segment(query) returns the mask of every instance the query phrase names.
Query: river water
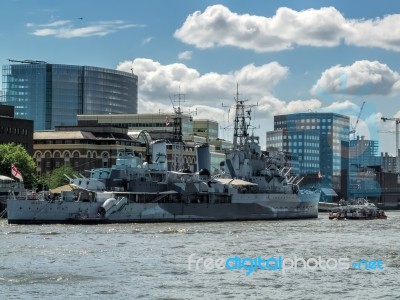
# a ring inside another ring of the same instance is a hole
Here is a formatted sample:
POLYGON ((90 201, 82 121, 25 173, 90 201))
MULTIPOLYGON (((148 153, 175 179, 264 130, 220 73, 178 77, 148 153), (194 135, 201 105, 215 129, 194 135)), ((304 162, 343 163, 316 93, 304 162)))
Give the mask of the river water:
POLYGON ((319 219, 276 221, 135 224, 89 225, 8 225, 6 220, 0 220, 0 299, 218 299, 336 299, 341 298, 364 299, 400 299, 400 212, 387 212, 388 220, 354 221, 330 221, 326 213, 320 214, 319 219), (234 269, 235 263, 229 263, 230 268, 209 264, 211 260, 234 258, 277 258, 302 258, 310 265, 286 270, 267 270, 258 269, 248 275, 245 269, 234 269), (379 268, 373 263, 369 269, 364 262, 349 268, 336 268, 335 261, 341 258, 348 259, 351 263, 360 259, 380 261, 379 268), (323 261, 330 259, 329 268, 321 268, 311 262, 320 257, 323 261), (206 266, 200 259, 209 258, 206 266))

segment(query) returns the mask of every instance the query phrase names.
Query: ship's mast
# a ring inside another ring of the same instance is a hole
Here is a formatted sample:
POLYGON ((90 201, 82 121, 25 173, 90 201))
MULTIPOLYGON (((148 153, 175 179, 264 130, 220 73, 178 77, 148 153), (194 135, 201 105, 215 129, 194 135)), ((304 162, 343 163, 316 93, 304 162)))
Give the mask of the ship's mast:
POLYGON ((171 166, 173 171, 177 171, 183 169, 183 162, 184 164, 183 155, 182 129, 182 116, 181 103, 185 101, 185 95, 180 93, 180 86, 179 89, 179 93, 174 95, 174 99, 171 98, 171 102, 173 106, 174 112, 175 114, 173 118, 173 138, 172 143, 173 141, 172 154, 172 162, 171 166), (174 102, 178 104, 177 107, 174 104, 174 102))
POLYGON ((244 105, 248 100, 239 99, 238 83, 237 85, 237 90, 235 100, 235 107, 234 130, 234 134, 233 143, 234 149, 245 149, 248 145, 249 132, 248 131, 250 124, 245 121, 251 118, 251 108, 256 105, 244 105))
MULTIPOLYGON (((182 130, 182 126, 183 120, 182 120, 184 113, 181 107, 181 103, 186 102, 185 95, 181 93, 180 86, 178 94, 175 94, 173 98, 169 97, 174 110, 173 125, 173 137, 172 162, 171 166, 173 171, 181 170, 184 166, 183 151, 184 146, 182 138, 183 134, 182 130), (174 104, 177 103, 177 106, 174 104)), ((193 112, 187 112, 190 116, 192 113, 197 114, 197 109, 193 112)), ((191 116, 189 120, 192 120, 191 116)))

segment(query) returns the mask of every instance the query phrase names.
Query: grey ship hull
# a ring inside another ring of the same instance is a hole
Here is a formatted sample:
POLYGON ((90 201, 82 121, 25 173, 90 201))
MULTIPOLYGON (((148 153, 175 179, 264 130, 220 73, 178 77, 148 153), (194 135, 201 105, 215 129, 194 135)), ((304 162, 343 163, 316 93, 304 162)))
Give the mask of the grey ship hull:
POLYGON ((269 195, 269 199, 265 201, 241 203, 136 203, 130 202, 106 217, 99 217, 98 210, 101 203, 91 202, 50 202, 34 200, 8 200, 8 223, 13 224, 73 223, 84 224, 118 223, 141 222, 179 222, 202 221, 233 221, 289 219, 314 218, 318 217, 318 203, 316 195, 284 195, 287 197, 282 200, 282 195, 269 195))

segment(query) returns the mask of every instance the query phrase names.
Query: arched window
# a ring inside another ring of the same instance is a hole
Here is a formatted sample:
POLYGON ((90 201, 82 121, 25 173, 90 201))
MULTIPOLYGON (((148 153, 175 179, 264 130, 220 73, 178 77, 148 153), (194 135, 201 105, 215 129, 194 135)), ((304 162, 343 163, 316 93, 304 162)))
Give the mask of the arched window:
POLYGON ((77 151, 76 150, 73 154, 74 159, 75 158, 79 158, 79 152, 77 151))

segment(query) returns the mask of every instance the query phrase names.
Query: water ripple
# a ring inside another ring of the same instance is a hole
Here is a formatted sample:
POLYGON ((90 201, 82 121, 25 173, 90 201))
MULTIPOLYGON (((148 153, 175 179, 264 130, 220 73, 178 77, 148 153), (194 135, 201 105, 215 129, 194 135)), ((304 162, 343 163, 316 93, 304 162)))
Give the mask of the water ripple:
POLYGON ((110 224, 91 226, 65 225, 45 225, 41 226, 21 225, 8 226, 5 220, 0 220, 0 255, 2 262, 0 269, 0 285, 3 299, 29 298, 46 299, 86 298, 143 299, 244 299, 316 299, 320 298, 329 299, 345 298, 354 299, 395 299, 398 295, 397 287, 400 280, 400 252, 398 248, 398 233, 400 229, 400 212, 388 212, 389 219, 358 222, 337 222, 328 220, 327 214, 321 214, 318 219, 307 220, 234 222, 211 223, 110 224), (363 259, 382 259, 385 269, 379 271, 351 269, 345 270, 320 270, 312 271, 301 269, 285 272, 278 271, 256 270, 250 275, 245 275, 245 270, 204 270, 204 263, 199 263, 200 270, 195 269, 196 263, 192 263, 192 269, 188 269, 188 257, 194 253, 196 259, 204 258, 255 257, 301 257, 306 259, 320 256, 324 258, 348 258, 352 261, 363 259), (57 295, 53 291, 52 284, 57 286, 57 295))

